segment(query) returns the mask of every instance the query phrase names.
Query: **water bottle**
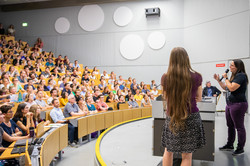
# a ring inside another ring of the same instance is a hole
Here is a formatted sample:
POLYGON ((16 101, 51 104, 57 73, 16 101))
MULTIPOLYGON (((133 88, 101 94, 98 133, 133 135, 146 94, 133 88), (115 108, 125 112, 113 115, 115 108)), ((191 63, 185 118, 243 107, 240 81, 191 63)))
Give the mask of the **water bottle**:
POLYGON ((22 102, 22 96, 21 92, 19 92, 18 97, 18 102, 22 102))

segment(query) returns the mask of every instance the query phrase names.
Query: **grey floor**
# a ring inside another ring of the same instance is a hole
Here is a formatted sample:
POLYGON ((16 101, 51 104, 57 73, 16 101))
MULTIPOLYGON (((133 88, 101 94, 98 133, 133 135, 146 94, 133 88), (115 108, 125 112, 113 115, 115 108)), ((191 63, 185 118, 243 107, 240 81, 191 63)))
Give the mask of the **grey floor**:
MULTIPOLYGON (((152 119, 147 119, 120 126, 120 127, 113 130, 105 136, 103 140, 100 148, 102 157, 108 166, 120 166, 124 165, 131 166, 157 166, 161 159, 161 157, 152 156, 152 119), (131 145, 131 138, 135 144, 131 145)), ((246 129, 247 133, 247 140, 245 148, 245 154, 241 155, 242 156, 233 157, 230 152, 224 152, 218 151, 218 147, 226 143, 227 134, 227 130, 224 113, 217 113, 216 117, 215 134, 215 162, 197 161, 193 161, 193 166, 250 166, 250 141, 248 141, 250 137, 250 115, 246 115, 245 122, 246 129)), ((56 165, 60 166, 64 166, 72 164, 75 166, 94 166, 95 146, 96 140, 94 140, 77 148, 73 148, 69 147, 65 148, 62 160, 57 162, 56 165)))

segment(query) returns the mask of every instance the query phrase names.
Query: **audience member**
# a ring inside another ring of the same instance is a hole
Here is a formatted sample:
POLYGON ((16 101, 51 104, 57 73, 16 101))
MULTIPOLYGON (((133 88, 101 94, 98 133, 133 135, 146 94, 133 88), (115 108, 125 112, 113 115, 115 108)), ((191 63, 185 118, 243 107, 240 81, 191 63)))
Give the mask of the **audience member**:
POLYGON ((76 142, 75 144, 74 140, 77 141, 77 135, 78 137, 77 133, 78 133, 74 126, 66 120, 64 120, 65 118, 61 109, 59 108, 60 104, 58 99, 54 99, 53 98, 52 103, 54 107, 50 112, 50 115, 54 123, 68 123, 68 137, 70 146, 74 147, 76 146, 76 142))
POLYGON ((64 115, 66 118, 72 116, 77 116, 82 115, 82 116, 87 114, 87 112, 80 109, 76 103, 75 96, 73 95, 69 95, 69 102, 65 105, 64 110, 64 115))
POLYGON ((130 109, 133 108, 138 108, 139 106, 137 102, 135 101, 134 97, 135 96, 131 94, 129 99, 128 104, 130 109))
POLYGON ((206 82, 206 86, 203 90, 202 95, 202 97, 208 96, 206 97, 216 97, 221 94, 221 91, 216 88, 218 87, 212 86, 211 87, 211 82, 209 81, 206 82))

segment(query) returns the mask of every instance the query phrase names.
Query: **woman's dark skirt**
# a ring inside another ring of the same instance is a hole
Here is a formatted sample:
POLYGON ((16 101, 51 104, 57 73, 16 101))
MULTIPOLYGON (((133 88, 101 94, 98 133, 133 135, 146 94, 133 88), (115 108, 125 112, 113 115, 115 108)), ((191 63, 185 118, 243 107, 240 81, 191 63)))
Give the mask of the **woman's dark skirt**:
POLYGON ((191 113, 186 120, 186 124, 185 129, 177 131, 174 135, 169 129, 170 117, 167 117, 165 122, 163 126, 162 137, 162 146, 167 148, 168 153, 169 152, 182 153, 192 153, 201 148, 205 145, 205 134, 199 111, 195 113, 191 113))

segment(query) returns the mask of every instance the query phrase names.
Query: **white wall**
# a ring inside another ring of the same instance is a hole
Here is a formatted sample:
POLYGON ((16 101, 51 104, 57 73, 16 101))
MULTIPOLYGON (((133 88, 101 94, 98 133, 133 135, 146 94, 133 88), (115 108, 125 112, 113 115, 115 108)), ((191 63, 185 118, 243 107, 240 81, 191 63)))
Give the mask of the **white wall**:
MULTIPOLYGON (((184 45, 189 54, 191 62, 196 70, 202 74, 203 78, 203 87, 208 79, 213 84, 222 90, 217 82, 213 78, 214 73, 222 74, 228 66, 229 59, 249 58, 249 0, 188 0, 184 2, 184 45), (226 67, 216 67, 216 65, 221 63, 225 63, 226 67)), ((224 110, 225 106, 225 99, 222 95, 217 106, 217 110, 224 110)))
POLYGON ((158 1, 127 2, 115 3, 108 3, 98 5, 103 9, 105 16, 105 20, 103 26, 95 32, 87 32, 81 29, 77 21, 78 13, 82 6, 49 9, 17 12, 5 13, 0 13, 0 19, 6 24, 13 23, 17 30, 17 37, 27 41, 32 44, 37 37, 41 37, 45 44, 44 49, 49 51, 51 50, 57 54, 68 55, 72 61, 73 60, 77 59, 82 63, 91 67, 96 66, 101 70, 105 69, 109 72, 114 71, 119 75, 122 74, 126 79, 130 76, 137 78, 138 82, 141 81, 148 83, 153 79, 159 82, 162 74, 166 71, 166 66, 168 63, 169 55, 172 48, 178 46, 184 46, 183 41, 183 0, 164 0, 158 1), (141 57, 133 61, 123 58, 120 53, 119 46, 121 39, 126 35, 131 33, 140 35, 145 43, 145 49, 141 57), (127 6, 132 10, 134 17, 131 23, 125 27, 118 27, 113 20, 113 13, 119 6, 127 6), (150 49, 147 43, 147 38, 150 32, 158 30, 164 33, 166 37, 166 45, 160 50, 154 50, 150 49), (61 16, 68 18, 71 25, 70 29, 67 33, 62 35, 57 33, 54 28, 54 22, 61 16), (159 7, 161 10, 161 16, 145 17, 145 8, 151 8, 154 7, 159 7), (29 26, 26 28, 21 27, 21 22, 28 22, 29 26))
MULTIPOLYGON (((183 46, 188 51, 193 68, 202 74, 203 78, 203 85, 206 80, 210 80, 214 86, 220 86, 212 78, 214 73, 222 74, 228 66, 228 60, 235 58, 244 58, 249 67, 249 0, 244 0, 157 0, 153 1, 127 2, 99 4, 103 10, 105 15, 105 20, 103 26, 95 32, 87 32, 81 29, 78 23, 77 18, 81 6, 27 11, 4 13, 0 13, 0 20, 6 25, 13 23, 17 31, 17 37, 32 43, 36 40, 37 37, 41 37, 45 44, 44 49, 48 51, 53 50, 56 54, 69 55, 71 60, 77 59, 82 63, 91 67, 96 65, 100 70, 114 71, 125 78, 131 76, 137 78, 137 82, 142 81, 148 83, 153 79, 159 82, 162 74, 167 70, 169 55, 172 48, 178 46, 183 46), (122 57, 119 51, 119 43, 124 36, 131 33, 140 35, 145 43, 145 49, 142 56, 134 61, 128 60, 122 57), (131 23, 125 27, 118 27, 112 19, 114 11, 121 6, 127 6, 132 10, 134 17, 131 23), (162 31, 166 37, 166 44, 161 50, 151 50, 146 43, 148 34, 156 30, 162 31), (61 16, 68 18, 71 25, 70 29, 67 33, 62 35, 57 33, 54 28, 54 22, 61 16), (161 17, 145 17, 145 8, 158 7, 161 9, 161 17), (21 22, 28 22, 29 26, 25 28, 21 27, 21 22), (215 65, 219 63, 226 63, 225 67, 220 68, 215 65)), ((250 71, 248 67, 246 71, 250 71)), ((222 104, 221 108, 225 107, 222 104)))

